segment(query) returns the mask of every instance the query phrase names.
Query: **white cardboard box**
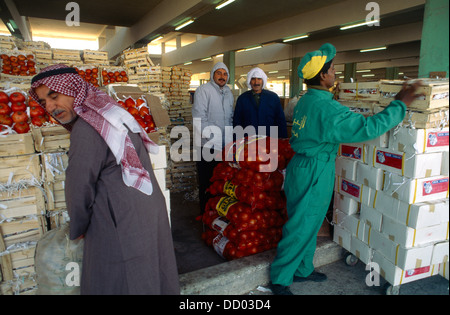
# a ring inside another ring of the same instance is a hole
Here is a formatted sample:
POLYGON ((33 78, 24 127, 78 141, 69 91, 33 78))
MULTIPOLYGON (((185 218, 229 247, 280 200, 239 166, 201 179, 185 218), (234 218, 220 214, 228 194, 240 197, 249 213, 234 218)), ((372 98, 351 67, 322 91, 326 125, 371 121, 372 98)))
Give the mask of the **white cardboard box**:
POLYGON ((420 178, 441 175, 442 152, 426 153, 422 154, 406 153, 384 148, 369 147, 370 160, 368 164, 376 168, 380 168, 387 171, 410 178, 420 178))
POLYGON ((445 262, 447 263, 440 264, 439 267, 439 274, 448 280, 449 280, 449 262, 445 262))
POLYGON ((338 152, 338 156, 341 156, 356 160, 356 161, 367 164, 367 156, 368 150, 367 145, 366 145, 362 143, 351 143, 349 144, 340 144, 338 152))
POLYGON ((334 196, 334 207, 337 208, 346 214, 350 215, 352 214, 359 213, 360 205, 360 203, 351 198, 350 198, 339 193, 335 191, 334 196))
POLYGON ((351 248, 350 252, 354 255, 365 264, 368 264, 370 260, 371 261, 373 253, 373 249, 371 248, 365 243, 359 239, 355 236, 352 236, 351 243, 351 248))
POLYGON ((370 229, 369 241, 368 245, 379 252, 395 265, 404 270, 413 269, 430 265, 433 249, 433 244, 427 246, 406 248, 398 244, 385 235, 373 229, 370 229))
POLYGON ((436 176, 424 178, 411 179, 392 173, 390 174, 386 174, 383 191, 392 196, 409 204, 412 204, 420 202, 436 200, 448 198, 449 180, 449 176, 436 176))
POLYGON ((351 247, 351 233, 343 228, 339 226, 335 225, 334 227, 333 240, 335 242, 348 251, 350 251, 351 247))
POLYGON ((362 204, 361 207, 360 216, 360 220, 362 221, 372 228, 378 230, 376 231, 381 231, 382 223, 382 213, 378 211, 372 207, 364 204, 362 204))
POLYGON ((151 160, 152 166, 154 170, 159 169, 167 168, 167 162, 166 149, 165 145, 159 145, 159 152, 156 154, 149 154, 151 160))
POLYGON ((154 172, 156 179, 162 191, 166 190, 166 169, 155 169, 154 172))
POLYGON ((449 151, 443 151, 442 154, 441 175, 449 175, 449 151))
POLYGON ((370 166, 362 163, 358 163, 356 170, 356 180, 357 182, 365 185, 377 190, 381 190, 383 188, 384 178, 384 170, 370 166))
POLYGON ((333 214, 333 222, 339 226, 339 227, 343 228, 348 231, 352 233, 351 234, 356 236, 358 231, 359 221, 359 215, 348 215, 338 209, 334 209, 333 214))
POLYGON ((368 146, 374 146, 382 148, 386 148, 389 147, 389 136, 390 130, 379 137, 372 140, 365 141, 364 144, 366 144, 368 146))
POLYGON ((383 222, 381 232, 387 236, 393 241, 398 244, 406 248, 418 246, 424 246, 429 244, 438 242, 445 241, 447 237, 447 233, 448 223, 442 223, 434 226, 430 226, 417 229, 414 229, 384 215, 383 222))
POLYGON ((348 180, 348 179, 337 176, 335 183, 335 191, 343 195, 353 199, 358 202, 363 203, 370 205, 372 204, 375 196, 375 190, 367 186, 360 184, 355 181, 348 180))
POLYGON ((437 225, 441 223, 449 221, 449 199, 442 199, 412 204, 407 203, 399 200, 382 191, 377 191, 373 206, 380 211, 386 216, 396 220, 407 226, 416 229, 422 228, 424 227, 437 225))
POLYGON ((389 143, 389 147, 394 150, 409 153, 427 153, 434 152, 449 151, 449 128, 418 129, 414 129, 406 127, 401 127, 390 133, 389 143))
POLYGON ((448 241, 446 242, 435 243, 433 250, 431 263, 434 264, 441 264, 448 263, 449 259, 449 243, 448 241))
POLYGON ((395 286, 418 280, 426 278, 431 276, 435 274, 438 270, 438 266, 426 266, 414 268, 404 270, 396 266, 379 252, 375 250, 373 256, 373 261, 379 265, 380 271, 381 276, 388 282, 392 285, 395 286))
POLYGON ((336 171, 336 175, 339 176, 350 179, 351 180, 356 180, 357 168, 357 164, 361 164, 361 163, 354 159, 347 158, 342 156, 338 156, 336 159, 336 166, 335 164, 336 171))

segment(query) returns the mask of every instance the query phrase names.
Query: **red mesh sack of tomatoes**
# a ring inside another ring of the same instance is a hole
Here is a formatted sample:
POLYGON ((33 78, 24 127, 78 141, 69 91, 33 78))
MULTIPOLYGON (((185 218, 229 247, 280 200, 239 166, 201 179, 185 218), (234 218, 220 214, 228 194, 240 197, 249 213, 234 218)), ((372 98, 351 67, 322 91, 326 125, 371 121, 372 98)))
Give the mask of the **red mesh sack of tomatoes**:
POLYGON ((232 142, 226 146, 222 157, 224 161, 235 162, 241 167, 251 169, 260 172, 272 172, 276 170, 284 170, 294 154, 294 152, 291 147, 288 139, 280 139, 256 135, 237 140, 232 142))

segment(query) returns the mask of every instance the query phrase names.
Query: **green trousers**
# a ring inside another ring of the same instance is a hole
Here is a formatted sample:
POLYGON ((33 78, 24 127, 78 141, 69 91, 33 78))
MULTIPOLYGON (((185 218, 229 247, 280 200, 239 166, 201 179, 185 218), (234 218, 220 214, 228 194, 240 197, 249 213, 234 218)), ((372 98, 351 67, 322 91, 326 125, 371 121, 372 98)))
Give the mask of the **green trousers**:
POLYGON ((317 234, 322 224, 330 203, 334 186, 335 166, 335 157, 326 153, 314 158, 310 158, 296 154, 287 167, 284 189, 287 199, 288 220, 283 228, 283 236, 277 247, 277 253, 270 269, 271 283, 287 286, 292 284, 294 276, 305 277, 309 276, 314 269, 313 260, 316 247, 317 234))

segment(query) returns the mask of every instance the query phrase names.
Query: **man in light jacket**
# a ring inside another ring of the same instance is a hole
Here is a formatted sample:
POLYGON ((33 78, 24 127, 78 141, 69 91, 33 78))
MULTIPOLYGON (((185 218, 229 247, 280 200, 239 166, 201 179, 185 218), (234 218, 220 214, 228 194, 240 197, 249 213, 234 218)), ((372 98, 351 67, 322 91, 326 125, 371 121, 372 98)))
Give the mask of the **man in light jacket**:
POLYGON ((203 214, 208 197, 206 190, 209 186, 209 181, 213 173, 214 168, 218 163, 216 156, 231 139, 226 138, 225 127, 232 127, 234 98, 230 89, 227 85, 229 78, 229 71, 226 65, 221 62, 217 62, 214 66, 211 72, 211 80, 207 83, 200 86, 196 91, 194 95, 194 103, 192 108, 194 135, 199 135, 194 140, 194 146, 197 151, 197 168, 199 183, 199 195, 201 212, 203 214))

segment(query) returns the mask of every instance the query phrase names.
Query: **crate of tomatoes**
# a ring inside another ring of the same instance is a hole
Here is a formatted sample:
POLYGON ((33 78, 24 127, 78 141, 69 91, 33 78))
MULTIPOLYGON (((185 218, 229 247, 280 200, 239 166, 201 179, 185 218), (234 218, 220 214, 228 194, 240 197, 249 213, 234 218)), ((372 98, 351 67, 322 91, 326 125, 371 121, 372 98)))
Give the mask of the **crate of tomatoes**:
POLYGON ((5 50, 0 53, 1 73, 2 77, 27 76, 32 76, 36 74, 36 66, 35 57, 32 52, 17 50, 5 50))
POLYGON ((106 86, 110 84, 124 83, 128 83, 129 77, 128 79, 128 74, 125 67, 102 67, 100 71, 101 75, 102 82, 102 86, 106 86))

